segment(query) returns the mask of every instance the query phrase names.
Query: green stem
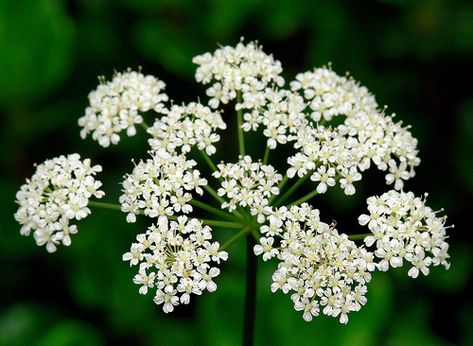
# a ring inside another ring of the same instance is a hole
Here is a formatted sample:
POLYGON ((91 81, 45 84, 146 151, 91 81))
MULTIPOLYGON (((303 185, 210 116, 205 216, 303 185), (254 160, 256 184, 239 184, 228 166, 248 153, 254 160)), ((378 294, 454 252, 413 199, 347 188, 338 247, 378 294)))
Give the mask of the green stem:
POLYGON ((267 144, 265 151, 263 160, 263 164, 266 165, 268 161, 269 157, 270 149, 268 145, 267 144))
POLYGON ((204 150, 200 150, 200 152, 206 162, 213 172, 219 171, 218 170, 216 166, 211 159, 204 150))
POLYGON ((212 187, 208 185, 203 185, 204 189, 217 201, 221 204, 224 202, 225 202, 225 200, 217 194, 217 193, 212 187))
POLYGON ((308 194, 289 204, 287 207, 289 207, 293 205, 298 205, 303 203, 309 200, 313 197, 317 195, 318 193, 316 189, 308 194))
POLYGON ((279 206, 289 197, 310 177, 313 172, 313 170, 311 170, 303 177, 298 180, 283 196, 278 199, 274 205, 275 207, 279 206))
MULTIPOLYGON (((214 189, 208 185, 204 185, 204 189, 210 194, 221 204, 222 204, 226 201, 221 197, 220 197, 214 189)), ((243 218, 242 214, 236 210, 231 213, 233 214, 239 218, 243 218)))
POLYGON ((372 233, 365 233, 363 234, 358 234, 348 235, 348 239, 353 240, 362 240, 368 236, 372 235, 372 233))
POLYGON ((207 204, 194 199, 193 199, 189 201, 189 204, 207 211, 217 216, 220 216, 226 218, 226 219, 235 220, 236 218, 230 214, 220 209, 211 206, 207 204))
POLYGON ((203 219, 198 219, 200 220, 205 224, 209 226, 213 226, 227 228, 233 228, 240 229, 242 226, 242 224, 237 222, 230 222, 217 220, 203 219))
POLYGON ((243 336, 243 345, 248 346, 252 346, 254 343, 255 315, 256 301, 256 286, 257 264, 257 259, 253 252, 253 248, 255 244, 255 240, 252 235, 248 234, 247 239, 247 247, 246 251, 247 255, 246 286, 245 293, 244 325, 243 336))
MULTIPOLYGON (((236 228, 238 229, 242 227, 242 224, 238 222, 232 222, 216 220, 206 219, 198 219, 207 225, 212 226, 230 228, 236 228)), ((113 210, 121 211, 121 206, 117 204, 107 203, 108 202, 89 201, 88 206, 93 207, 106 209, 113 210)), ((179 217, 175 215, 170 216, 165 216, 171 221, 176 221, 179 217)), ((144 214, 141 210, 139 214, 144 214)))
POLYGON ((93 201, 89 201, 87 206, 99 208, 112 210, 116 210, 121 211, 121 205, 117 204, 109 203, 105 202, 93 201))
MULTIPOLYGON (((280 183, 279 182, 278 188, 280 192, 281 192, 283 188, 289 179, 289 178, 286 173, 285 175, 280 183)), ((269 205, 272 205, 272 203, 277 196, 278 195, 272 195, 270 199, 269 200, 269 205)))
MULTIPOLYGON (((237 111, 237 120, 238 132, 239 150, 239 154, 243 156, 245 155, 245 148, 244 137, 242 128, 243 118, 242 111, 241 109, 237 111)), ((239 90, 237 93, 237 103, 241 103, 241 93, 239 90)))
POLYGON ((149 126, 147 123, 143 121, 143 122, 140 123, 141 127, 146 131, 148 130, 149 126))
POLYGON ((257 230, 252 227, 251 229, 251 233, 253 236, 255 240, 259 242, 260 238, 260 236, 257 230))
POLYGON ((250 232, 250 227, 249 225, 245 227, 240 231, 233 236, 226 242, 221 246, 220 245, 219 251, 221 251, 225 250, 232 244, 237 240, 250 232))

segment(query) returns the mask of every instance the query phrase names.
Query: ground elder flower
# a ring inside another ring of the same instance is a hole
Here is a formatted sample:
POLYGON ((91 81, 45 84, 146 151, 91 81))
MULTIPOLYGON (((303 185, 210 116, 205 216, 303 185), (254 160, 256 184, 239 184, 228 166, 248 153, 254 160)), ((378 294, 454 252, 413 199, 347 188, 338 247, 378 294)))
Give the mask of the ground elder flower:
POLYGON ((229 257, 225 251, 218 251, 219 242, 211 242, 212 234, 209 226, 205 226, 197 219, 179 216, 176 221, 170 221, 165 217, 159 219, 157 224, 150 226, 144 234, 140 234, 136 237, 137 242, 132 244, 130 251, 123 255, 123 261, 130 261, 130 266, 139 266, 138 272, 133 279, 134 284, 140 285, 139 293, 147 294, 150 289, 156 289, 154 301, 157 305, 163 305, 163 311, 167 313, 172 312, 177 305, 190 303, 191 294, 200 295, 206 290, 213 293, 217 288, 214 278, 220 274, 220 269, 216 266, 229 257))
POLYGON ((368 246, 376 246, 375 255, 379 260, 378 266, 380 270, 385 271, 390 267, 401 267, 405 260, 412 265, 407 274, 415 279, 421 271, 425 276, 429 274, 429 267, 441 265, 448 269, 450 265, 448 261, 448 247, 445 222, 446 216, 440 217, 430 208, 425 205, 425 200, 415 196, 412 192, 400 192, 392 190, 378 197, 371 197, 367 200, 369 215, 365 214, 360 215, 359 220, 360 225, 367 225, 373 235, 366 237, 364 242, 368 246))
POLYGON ((328 67, 316 68, 312 71, 301 73, 297 75, 295 81, 291 82, 290 85, 292 91, 301 91, 305 99, 310 102, 311 115, 311 119, 317 122, 323 119, 329 122, 334 116, 343 115, 350 117, 360 113, 375 113, 378 107, 376 100, 366 87, 360 85, 350 76, 343 77, 336 74, 329 65, 328 67))
POLYGON ((260 239, 260 243, 253 248, 256 255, 262 255, 265 261, 275 257, 279 260, 278 269, 272 274, 273 282, 270 289, 274 292, 280 290, 287 294, 291 293, 291 297, 296 311, 302 311, 304 320, 311 321, 313 317, 322 313, 329 316, 338 317, 341 323, 347 323, 349 312, 359 310, 367 301, 365 295, 367 289, 366 285, 371 279, 370 271, 375 269, 372 260, 372 254, 363 248, 359 247, 344 234, 339 234, 333 225, 329 225, 320 221, 319 211, 305 203, 300 206, 293 206, 289 209, 284 207, 275 210, 268 215, 268 224, 261 226, 260 230, 263 235, 260 239))
POLYGON ((200 177, 200 172, 193 168, 197 163, 193 160, 189 160, 183 155, 172 154, 163 149, 160 149, 150 152, 151 158, 145 161, 141 161, 136 165, 131 174, 126 175, 123 184, 123 194, 120 196, 121 210, 127 214, 127 222, 136 222, 136 214, 142 213, 152 218, 170 216, 176 213, 188 213, 192 211, 192 206, 188 203, 192 198, 192 192, 194 191, 199 194, 203 194, 202 186, 207 184, 207 180, 200 177))
POLYGON ((89 94, 89 100, 90 104, 85 111, 85 115, 78 120, 79 126, 83 127, 80 134, 83 139, 90 133, 92 133, 92 138, 97 141, 102 147, 107 147, 111 144, 117 144, 120 139, 119 133, 126 130, 128 136, 134 136, 136 133, 135 125, 144 122, 141 113, 153 110, 159 113, 165 112, 164 102, 168 101, 168 96, 164 93, 165 85, 162 81, 151 75, 144 75, 139 72, 128 70, 127 72, 121 73, 116 73, 111 82, 106 82, 104 79, 100 79, 101 83, 97 88, 89 94))
POLYGON ((240 156, 238 163, 221 164, 217 165, 218 171, 214 172, 213 176, 217 178, 222 178, 222 183, 217 192, 219 196, 224 196, 229 199, 221 205, 225 208, 232 212, 239 206, 244 208, 249 207, 251 215, 258 215, 259 220, 264 219, 263 210, 259 207, 268 205, 270 197, 279 194, 278 183, 282 180, 282 176, 270 165, 264 165, 260 162, 253 162, 250 156, 240 156))
POLYGON ((180 106, 174 105, 165 116, 156 119, 154 125, 146 131, 154 137, 148 141, 153 149, 163 148, 170 152, 175 152, 178 150, 183 153, 188 153, 194 145, 200 150, 204 150, 209 155, 215 154, 216 150, 214 143, 220 141, 220 135, 215 131, 225 129, 226 125, 221 118, 220 113, 212 111, 209 107, 204 106, 199 103, 189 103, 191 104, 180 106))
MULTIPOLYGON (((240 41, 235 47, 227 46, 195 57, 197 82, 207 85, 208 105, 196 102, 166 105, 165 84, 158 78, 129 70, 115 75, 110 83, 100 78, 100 85, 88 95, 90 104, 79 121, 82 139, 90 134, 103 148, 118 143, 122 131, 133 137, 138 123, 147 130, 150 157, 134 164, 133 171, 123 177, 120 205, 89 201, 90 196, 102 197, 101 183, 93 177, 102 169, 75 154, 46 161, 17 193, 18 210, 14 217, 22 224, 21 234, 33 234, 38 245, 45 245, 49 252, 55 251, 58 244, 70 245, 70 235, 78 231, 69 221, 86 217, 90 212, 88 205, 126 212, 127 222, 134 222, 140 213, 154 222, 144 233, 138 235, 122 258, 137 268, 133 281, 142 295, 154 291, 154 300, 167 314, 180 304, 188 304, 192 296, 217 290, 215 279, 220 273, 219 264, 229 256, 224 250, 243 237, 247 237, 248 272, 245 317, 254 314, 255 256, 262 256, 263 261, 278 260, 278 265, 272 276, 271 291, 289 294, 295 308, 307 322, 320 314, 338 318, 341 323, 347 323, 349 313, 360 309, 366 302, 367 285, 375 268, 383 271, 410 263, 409 276, 428 275, 431 265, 449 267, 445 217, 440 217, 425 205, 425 200, 403 192, 404 183, 415 175, 415 169, 419 164, 417 141, 406 126, 394 120, 395 114, 387 115, 370 92, 348 75, 338 76, 329 66, 298 74, 288 89, 284 88, 281 63, 265 53, 257 43, 240 41), (364 172, 372 167, 384 172, 386 183, 395 189, 380 196, 368 198, 368 213, 359 216, 359 223, 369 228, 372 234, 344 234, 320 220, 319 211, 305 202, 337 185, 348 195, 353 195, 364 172), (222 114, 228 110, 233 112, 236 135, 228 139, 238 138, 238 162, 213 162, 212 157, 226 127, 222 114), (199 155, 211 171, 217 186, 210 185, 197 168, 193 154, 199 155), (236 231, 221 245, 212 241, 212 230, 209 226, 236 231), (150 127, 144 122, 143 113, 151 110, 159 113, 150 127), (269 163, 272 158, 286 164, 284 177, 269 163), (246 138, 251 130, 251 137, 258 136, 263 148, 248 144, 246 138), (316 185, 304 193, 301 189, 309 179, 316 185), (203 194, 203 188, 208 194, 204 200, 193 199, 203 194), (202 219, 191 217, 195 207, 202 219), (360 247, 351 240, 365 239, 360 247), (233 104, 217 111, 220 105, 233 104), (364 246, 375 248, 371 253, 364 246)), ((249 336, 250 324, 245 322, 245 336, 249 336)))
POLYGON ((243 117, 244 121, 241 128, 245 131, 256 130, 261 126, 263 127, 263 134, 267 138, 267 144, 270 149, 275 149, 278 144, 284 144, 297 138, 295 135, 301 128, 307 126, 308 122, 304 112, 307 106, 302 97, 296 93, 283 89, 266 88, 263 92, 244 92, 242 98, 242 102, 236 105, 236 110, 244 109, 243 117))
MULTIPOLYGON (((311 123, 298 129, 294 145, 299 154, 298 162, 313 163, 318 167, 325 166, 326 172, 331 168, 336 169, 342 187, 347 195, 355 192, 354 186, 350 183, 361 179, 361 173, 371 167, 371 161, 380 170, 385 171, 389 169, 386 179, 387 184, 394 184, 395 189, 400 190, 403 186, 403 181, 414 176, 414 169, 420 162, 418 156, 417 141, 401 122, 395 123, 392 116, 385 116, 384 110, 380 111, 375 99, 365 87, 361 86, 351 77, 340 77, 329 68, 319 68, 311 72, 307 72, 297 75, 295 81, 291 83, 292 92, 300 92, 306 101, 310 103, 310 108, 312 112, 309 117, 311 123), (339 125, 331 126, 329 122, 336 116, 345 115, 344 121, 339 125)), ((314 175, 311 180, 317 181, 318 176, 314 175)), ((320 190, 324 191, 326 186, 322 185, 320 190)), ((289 164, 293 166, 294 156, 289 164)))
POLYGON ((55 252, 59 243, 68 247, 71 243, 70 235, 77 233, 77 225, 70 224, 70 220, 81 220, 91 213, 87 206, 91 197, 101 198, 105 193, 99 189, 103 183, 95 179, 95 175, 103 169, 100 165, 91 166, 90 159, 81 160, 79 154, 71 154, 67 156, 61 156, 48 160, 37 166, 36 170, 31 179, 27 179, 25 184, 21 186, 16 195, 16 203, 20 205, 14 217, 22 226, 20 233, 27 236, 32 232, 38 246, 45 245, 48 252, 55 252))
POLYGON ((203 84, 211 84, 206 93, 210 97, 209 106, 216 109, 220 103, 226 104, 237 97, 237 92, 252 92, 264 90, 266 86, 273 83, 281 86, 284 84, 284 80, 280 75, 282 71, 281 63, 262 51, 262 47, 255 42, 251 42, 247 44, 240 42, 235 47, 225 46, 218 49, 212 54, 208 53, 194 57, 193 62, 198 65, 195 75, 196 81, 203 84))

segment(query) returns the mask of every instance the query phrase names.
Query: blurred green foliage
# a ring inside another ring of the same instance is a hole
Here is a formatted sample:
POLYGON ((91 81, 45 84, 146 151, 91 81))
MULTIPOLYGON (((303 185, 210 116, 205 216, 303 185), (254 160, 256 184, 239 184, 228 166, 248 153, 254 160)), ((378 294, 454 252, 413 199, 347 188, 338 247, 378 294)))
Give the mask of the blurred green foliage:
MULTIPOLYGON (((405 122, 413 125, 412 132, 419 138, 422 162, 416 178, 407 187, 418 193, 430 191, 429 204, 438 209, 443 206, 456 228, 451 231, 451 268, 448 272, 436 267, 428 278, 408 279, 405 270, 376 274, 369 288, 368 303, 359 313, 352 313, 348 326, 341 326, 336 319, 320 317, 308 324, 294 311, 287 295, 270 293, 269 287, 275 263, 259 263, 259 270, 256 343, 283 345, 426 345, 473 344, 473 310, 471 294, 471 238, 467 216, 473 206, 473 97, 471 91, 473 47, 473 7, 470 1, 418 1, 384 0, 366 2, 297 0, 290 1, 226 0, 69 0, 2 0, 0 5, 0 104, 2 115, 0 158, 1 171, 0 188, 3 209, 0 236, 0 345, 103 345, 107 344, 178 345, 238 345, 240 340, 245 268, 244 244, 235 244, 230 250, 231 259, 218 279, 219 291, 196 298, 191 306, 182 308, 170 315, 164 315, 149 296, 140 296, 131 280, 134 274, 120 258, 144 224, 127 225, 119 213, 99 211, 80 223, 71 248, 63 248, 51 255, 34 245, 33 239, 19 236, 19 227, 13 219, 15 191, 33 171, 33 164, 63 153, 78 152, 103 164, 107 168, 102 176, 109 201, 116 200, 122 175, 133 167, 129 159, 145 157, 146 143, 144 139, 123 139, 119 146, 104 151, 90 140, 80 141, 77 121, 87 103, 87 93, 96 87, 96 75, 111 76, 114 70, 142 66, 145 72, 157 75, 167 83, 169 95, 177 102, 204 97, 203 88, 193 83, 192 56, 216 49, 217 44, 235 44, 242 35, 248 40, 256 39, 283 64, 286 79, 290 81, 294 74, 331 61, 338 74, 348 70, 405 122)), ((353 225, 366 197, 384 191, 379 173, 366 185, 360 186, 360 195, 347 201, 336 191, 319 204, 327 220, 336 219, 340 225, 353 225)))

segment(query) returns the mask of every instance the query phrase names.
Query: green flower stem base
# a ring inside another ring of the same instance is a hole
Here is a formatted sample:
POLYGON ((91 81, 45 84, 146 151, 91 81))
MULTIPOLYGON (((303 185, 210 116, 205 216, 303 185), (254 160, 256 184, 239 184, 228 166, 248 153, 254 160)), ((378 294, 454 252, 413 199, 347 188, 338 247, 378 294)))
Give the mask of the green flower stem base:
POLYGON ((289 197, 312 175, 313 171, 314 170, 310 170, 305 176, 301 178, 282 196, 278 199, 274 205, 275 207, 279 206, 289 197))
MULTIPOLYGON (((243 227, 243 224, 239 222, 232 222, 216 220, 206 219, 199 219, 204 225, 226 228, 239 229, 243 227)), ((117 204, 107 203, 108 202, 89 201, 88 206, 98 208, 121 211, 121 206, 117 204)), ((166 216, 170 220, 175 221, 179 218, 176 216, 166 216)), ((144 215, 141 211, 139 215, 144 215)))
POLYGON ((266 165, 268 163, 270 150, 269 146, 266 146, 266 147, 263 160, 263 164, 266 165))
POLYGON ((194 206, 207 211, 217 216, 221 216, 222 217, 233 221, 238 220, 240 219, 220 209, 211 206, 207 204, 194 199, 190 200, 189 203, 194 206))
MULTIPOLYGON (((242 156, 246 155, 245 154, 245 148, 244 137, 242 128, 243 120, 243 116, 242 111, 241 109, 237 111, 237 121, 238 131, 239 153, 242 156)), ((237 103, 241 103, 241 93, 239 90, 237 93, 237 103)))
POLYGON ((117 204, 110 203, 97 201, 89 201, 88 204, 89 207, 99 208, 112 210, 116 210, 121 211, 121 206, 117 204))
POLYGON ((249 233, 250 231, 250 226, 246 226, 246 227, 241 230, 241 231, 237 233, 233 236, 226 242, 221 246, 220 245, 219 251, 223 251, 225 250, 236 241, 243 236, 249 233))
POLYGON ((219 171, 214 163, 204 150, 200 150, 200 152, 202 156, 208 165, 210 169, 214 172, 219 171))
POLYGON ((372 233, 365 233, 363 234, 353 234, 348 236, 348 239, 353 240, 362 240, 368 236, 372 235, 372 233))
POLYGON ((309 200, 318 194, 317 190, 315 190, 293 202, 288 205, 288 208, 293 205, 299 205, 309 200))
POLYGON ((243 340, 242 344, 246 346, 250 346, 254 344, 254 333, 256 298, 256 286, 257 264, 257 259, 253 252, 253 248, 256 242, 252 234, 247 234, 247 266, 246 279, 244 321, 243 340))

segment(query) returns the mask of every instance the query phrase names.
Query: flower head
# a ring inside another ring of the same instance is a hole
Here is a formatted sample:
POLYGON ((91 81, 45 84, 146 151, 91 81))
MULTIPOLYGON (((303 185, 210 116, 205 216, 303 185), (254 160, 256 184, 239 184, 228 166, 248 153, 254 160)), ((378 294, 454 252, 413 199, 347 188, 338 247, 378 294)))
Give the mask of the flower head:
POLYGON ((312 71, 299 73, 294 81, 290 83, 291 90, 302 92, 303 96, 309 103, 312 112, 310 116, 312 120, 318 122, 322 119, 329 121, 334 117, 340 115, 344 115, 348 117, 354 116, 361 112, 369 114, 376 113, 378 106, 374 97, 365 86, 360 86, 351 76, 343 77, 338 75, 329 67, 316 68, 312 71))
POLYGON ((357 247, 355 243, 349 240, 347 235, 338 233, 334 227, 320 221, 319 211, 306 204, 299 206, 293 206, 289 209, 283 207, 272 211, 268 216, 269 224, 262 226, 260 230, 263 235, 260 240, 260 244, 253 247, 256 255, 262 254, 265 261, 275 256, 279 261, 278 268, 274 273, 271 288, 273 292, 280 290, 287 294, 292 292, 291 297, 296 311, 303 311, 304 320, 309 321, 321 311, 328 316, 339 317, 340 323, 347 323, 349 312, 359 310, 366 302, 364 295, 367 289, 366 285, 371 279, 370 271, 375 268, 371 263, 372 255, 363 248, 357 247))
POLYGON ((219 129, 225 129, 226 125, 218 112, 213 112, 210 108, 198 103, 189 103, 191 104, 180 106, 174 105, 165 116, 156 119, 152 127, 148 128, 148 133, 152 135, 153 139, 148 140, 153 149, 163 148, 170 152, 175 152, 178 150, 183 153, 188 153, 194 145, 200 150, 204 150, 209 155, 215 154, 216 150, 214 144, 220 140, 220 136, 215 131, 219 129))
POLYGON ((304 112, 307 106, 302 97, 296 93, 283 89, 268 88, 259 92, 244 92, 242 96, 242 102, 236 105, 236 109, 244 109, 242 129, 245 131, 256 130, 261 126, 263 129, 263 134, 267 138, 267 144, 270 149, 275 149, 278 143, 284 144, 297 138, 295 135, 299 130, 307 125, 308 121, 304 112))
POLYGON ((100 189, 102 183, 93 177, 102 170, 100 165, 91 166, 90 159, 81 160, 79 154, 71 154, 67 156, 62 156, 48 160, 37 166, 34 175, 22 185, 16 195, 16 202, 20 205, 14 217, 22 226, 20 233, 27 236, 32 232, 38 246, 46 245, 47 252, 54 252, 60 243, 67 246, 71 244, 70 235, 77 233, 77 225, 70 224, 70 220, 81 220, 91 213, 87 206, 91 195, 99 199, 105 194, 100 189))
MULTIPOLYGON (((308 124, 299 128, 296 134, 294 145, 299 155, 297 163, 304 162, 305 166, 311 163, 328 171, 332 168, 336 171, 341 186, 347 195, 355 193, 355 188, 352 183, 361 179, 361 173, 369 168, 372 162, 379 170, 385 171, 389 169, 386 179, 387 184, 395 183, 395 189, 400 190, 403 186, 403 181, 414 176, 414 169, 420 162, 418 156, 417 141, 402 123, 395 123, 392 116, 385 115, 384 110, 380 111, 374 97, 366 87, 361 86, 351 77, 341 77, 330 69, 323 67, 313 71, 298 74, 295 81, 291 82, 291 88, 293 92, 300 92, 311 110, 308 124), (331 125, 331 120, 338 116, 345 116, 342 123, 331 125)), ((314 173, 312 180, 319 181, 318 173, 314 173)), ((320 191, 325 191, 328 183, 320 186, 320 191)), ((288 163, 293 166, 292 162, 288 163)))
POLYGON ((183 154, 171 154, 163 148, 150 152, 152 158, 145 161, 141 161, 136 165, 131 174, 126 175, 123 184, 123 193, 120 197, 121 209, 123 212, 128 213, 127 222, 136 222, 136 214, 142 213, 152 218, 170 216, 177 212, 188 213, 192 211, 192 206, 188 203, 192 198, 191 192, 194 191, 199 194, 203 194, 202 186, 207 184, 207 180, 200 177, 200 172, 193 168, 197 163, 193 160, 187 160, 183 154))
POLYGON ((267 206, 271 196, 278 195, 279 191, 277 184, 282 180, 282 176, 270 165, 264 165, 260 162, 253 162, 250 156, 239 156, 239 163, 220 164, 217 166, 218 170, 212 174, 217 178, 222 178, 222 183, 217 192, 219 196, 224 196, 228 198, 228 202, 223 202, 222 207, 231 211, 235 210, 238 206, 245 207, 249 207, 251 215, 258 215, 259 220, 264 220, 264 215, 262 207, 267 206))
POLYGON ((129 70, 127 72, 121 73, 116 73, 111 82, 105 82, 102 78, 100 86, 89 94, 89 100, 90 104, 85 111, 85 115, 78 120, 79 126, 83 127, 80 134, 83 139, 90 133, 92 133, 92 138, 97 141, 102 147, 107 147, 111 144, 117 144, 120 139, 119 133, 125 129, 128 136, 132 136, 136 134, 135 124, 140 124, 144 121, 140 113, 153 110, 159 113, 166 111, 163 102, 168 101, 168 97, 163 91, 165 87, 165 83, 150 75, 143 75, 142 73, 129 70))
POLYGON ((205 84, 212 83, 206 92, 211 98, 208 104, 213 108, 217 108, 220 103, 226 104, 237 97, 237 92, 241 92, 250 91, 251 92, 264 90, 268 84, 274 83, 280 86, 284 85, 284 81, 280 74, 282 71, 281 63, 273 59, 273 57, 263 52, 261 47, 255 42, 251 42, 247 44, 240 42, 235 47, 225 46, 218 49, 212 54, 208 53, 194 57, 193 62, 199 66, 196 71, 195 75, 196 81, 205 84))
POLYGON ((407 274, 415 279, 421 271, 426 276, 429 272, 429 267, 441 265, 448 269, 450 265, 448 261, 448 247, 445 222, 447 217, 438 217, 432 209, 426 206, 424 200, 416 196, 411 192, 400 192, 392 190, 379 197, 371 197, 367 200, 369 215, 365 214, 360 215, 359 220, 360 225, 367 225, 373 235, 366 237, 365 242, 367 246, 376 246, 375 256, 380 259, 378 266, 380 270, 385 271, 390 267, 401 267, 405 261, 410 262, 412 266, 407 274))
POLYGON ((160 218, 157 224, 149 227, 145 234, 139 234, 136 238, 137 242, 132 244, 130 251, 123 255, 123 261, 129 261, 131 266, 139 266, 138 274, 133 278, 133 282, 140 285, 139 293, 146 294, 150 288, 156 288, 154 302, 159 305, 163 304, 163 311, 167 313, 173 311, 176 305, 189 303, 191 294, 200 295, 206 290, 213 293, 217 287, 214 278, 219 275, 220 271, 216 265, 222 260, 229 258, 226 252, 218 250, 219 246, 218 242, 211 242, 212 236, 210 226, 204 226, 198 219, 191 219, 186 216, 179 216, 176 221, 170 221, 166 218, 160 218))

